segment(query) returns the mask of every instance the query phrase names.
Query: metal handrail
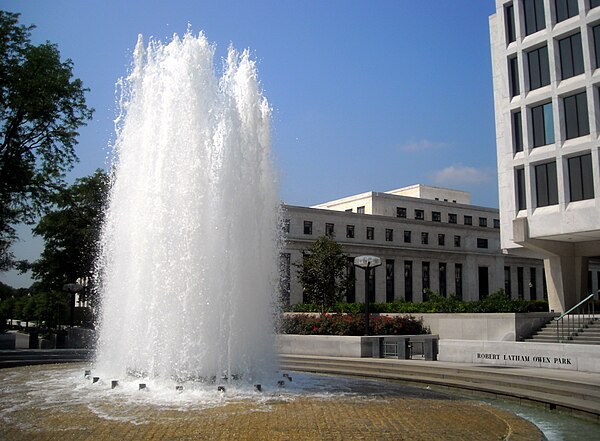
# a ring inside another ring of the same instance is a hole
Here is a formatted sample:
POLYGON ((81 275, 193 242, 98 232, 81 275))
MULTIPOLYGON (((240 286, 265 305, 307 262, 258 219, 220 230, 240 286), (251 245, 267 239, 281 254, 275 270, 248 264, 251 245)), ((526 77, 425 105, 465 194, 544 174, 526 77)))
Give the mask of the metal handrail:
POLYGON ((557 324, 557 341, 571 340, 573 336, 580 332, 585 327, 587 323, 591 323, 595 317, 594 304, 593 300, 594 294, 592 293, 578 303, 560 316, 555 319, 557 324), (587 305, 587 313, 584 309, 581 313, 570 314, 574 311, 580 308, 585 308, 587 305), (566 339, 565 336, 565 316, 566 318, 566 339))

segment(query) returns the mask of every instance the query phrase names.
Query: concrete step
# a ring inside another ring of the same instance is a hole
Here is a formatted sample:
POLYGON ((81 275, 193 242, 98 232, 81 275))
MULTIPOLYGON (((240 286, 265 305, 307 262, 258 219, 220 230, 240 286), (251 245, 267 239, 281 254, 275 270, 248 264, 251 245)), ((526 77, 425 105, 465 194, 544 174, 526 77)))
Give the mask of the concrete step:
POLYGON ((58 349, 38 350, 18 349, 16 350, 0 350, 0 368, 5 368, 31 365, 72 362, 85 361, 90 360, 93 356, 93 351, 85 349, 58 349))
POLYGON ((386 375, 391 374, 409 377, 426 375, 431 378, 442 379, 454 379, 464 381, 466 377, 473 383, 484 383, 490 381, 491 377, 496 384, 517 385, 522 388, 535 390, 546 389, 549 385, 553 391, 557 386, 561 386, 560 392, 568 396, 576 395, 582 397, 587 396, 591 393, 600 397, 600 383, 594 384, 573 380, 547 378, 539 382, 526 375, 519 375, 518 371, 500 371, 495 368, 490 373, 489 368, 485 370, 448 368, 434 362, 432 366, 420 366, 416 372, 410 360, 405 364, 389 363, 390 359, 353 359, 347 361, 304 359, 295 359, 294 362, 299 366, 318 366, 324 368, 334 367, 338 368, 342 366, 346 369, 352 369, 358 372, 368 372, 386 375))
POLYGON ((385 379, 420 384, 429 384, 510 396, 525 400, 544 403, 552 407, 563 407, 579 411, 600 418, 600 381, 586 381, 593 377, 582 375, 573 375, 573 380, 561 373, 560 378, 556 373, 543 376, 518 373, 526 371, 519 369, 498 369, 478 366, 467 368, 447 367, 449 363, 429 362, 418 364, 413 360, 368 359, 348 359, 331 357, 292 356, 282 355, 280 364, 283 369, 385 379))

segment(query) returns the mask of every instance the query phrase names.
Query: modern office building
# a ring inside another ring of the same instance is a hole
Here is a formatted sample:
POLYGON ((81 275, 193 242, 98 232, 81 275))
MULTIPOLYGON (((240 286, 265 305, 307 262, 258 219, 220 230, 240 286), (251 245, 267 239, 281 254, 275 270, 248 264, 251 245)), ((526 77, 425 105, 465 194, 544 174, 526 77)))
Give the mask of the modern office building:
POLYGON ((565 311, 593 290, 597 290, 600 275, 590 270, 600 259, 600 138, 600 0, 496 0, 496 13, 490 17, 490 28, 496 125, 500 207, 501 248, 514 255, 525 255, 532 252, 544 260, 550 307, 556 311, 565 311))
POLYGON ((388 192, 368 192, 310 207, 284 206, 284 216, 287 235, 283 256, 284 292, 290 304, 303 302, 303 293, 294 265, 302 261, 303 252, 320 236, 329 235, 335 238, 349 257, 348 271, 355 282, 347 296, 347 301, 363 303, 365 290, 363 275, 351 265, 354 257, 361 255, 374 255, 381 258, 382 266, 376 269, 372 280, 371 299, 378 302, 389 302, 402 299, 419 303, 429 291, 447 296, 453 294, 466 300, 477 300, 502 288, 514 298, 542 299, 546 296, 542 261, 525 256, 508 256, 500 251, 500 223, 498 210, 470 205, 470 195, 466 192, 420 185, 416 185, 388 192))

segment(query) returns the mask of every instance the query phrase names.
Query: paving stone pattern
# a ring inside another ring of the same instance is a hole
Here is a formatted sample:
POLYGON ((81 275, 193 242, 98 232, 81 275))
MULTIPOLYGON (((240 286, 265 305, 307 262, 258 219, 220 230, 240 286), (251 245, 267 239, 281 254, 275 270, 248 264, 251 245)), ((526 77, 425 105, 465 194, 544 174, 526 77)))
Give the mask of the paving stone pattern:
POLYGON ((408 440, 542 440, 542 435, 534 425, 506 411, 475 401, 451 399, 437 399, 395 396, 337 396, 333 399, 301 396, 291 400, 281 400, 274 397, 258 406, 252 401, 231 402, 222 406, 205 409, 177 409, 141 404, 122 403, 123 409, 115 413, 116 402, 97 402, 93 412, 86 404, 63 402, 57 396, 56 403, 45 401, 37 405, 13 406, 14 397, 23 394, 35 397, 35 387, 45 387, 42 382, 25 381, 32 373, 32 367, 0 370, 0 440, 20 441, 53 440, 61 441, 76 440, 112 441, 143 440, 408 440), (102 416, 103 405, 107 414, 113 417, 102 416))

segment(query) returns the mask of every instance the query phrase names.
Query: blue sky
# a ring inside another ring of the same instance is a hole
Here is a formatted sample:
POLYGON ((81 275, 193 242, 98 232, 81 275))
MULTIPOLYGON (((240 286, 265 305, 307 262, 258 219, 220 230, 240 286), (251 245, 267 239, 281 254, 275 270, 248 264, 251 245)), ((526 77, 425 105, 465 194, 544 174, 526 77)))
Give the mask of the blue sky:
MULTIPOLYGON (((79 161, 69 179, 85 176, 106 165, 115 112, 115 81, 127 73, 138 34, 164 40, 191 27, 193 34, 202 31, 217 45, 217 56, 224 56, 230 44, 239 50, 249 48, 257 62, 262 88, 273 109, 273 153, 280 176, 280 199, 292 205, 311 205, 365 191, 384 191, 418 183, 451 187, 471 192, 473 204, 498 207, 493 104, 488 18, 494 11, 494 0, 380 1, 330 0, 313 1, 277 0, 254 1, 154 0, 103 1, 58 0, 0 0, 1 9, 21 13, 21 24, 35 24, 33 42, 50 41, 57 44, 63 57, 73 59, 75 73, 90 90, 87 103, 96 109, 94 120, 81 130, 78 149, 79 161)), ((34 259, 42 245, 23 234, 24 240, 15 247, 18 257, 34 259)), ((7 273, 0 275, 0 280, 15 286, 29 285, 29 280, 7 273)))

